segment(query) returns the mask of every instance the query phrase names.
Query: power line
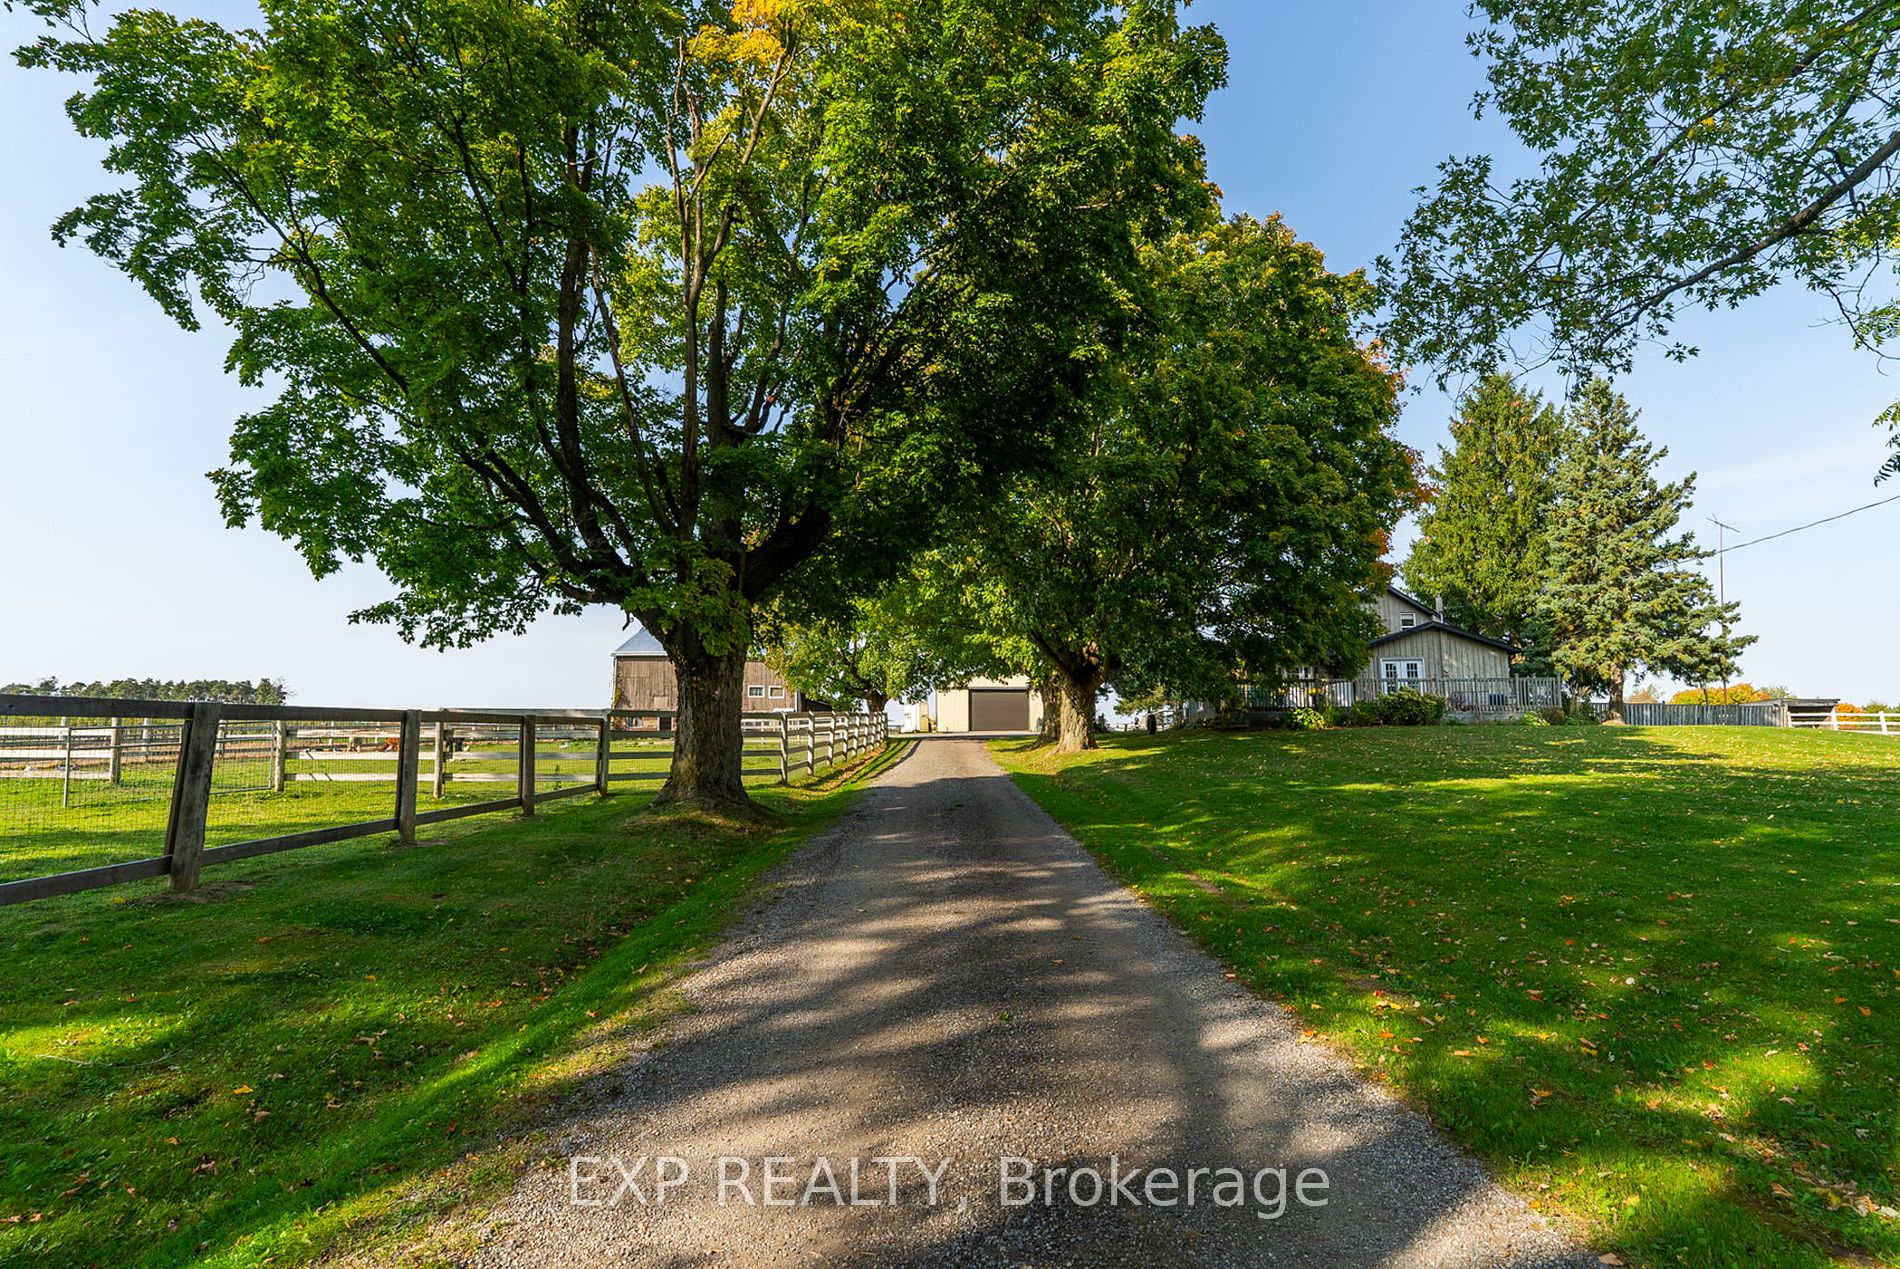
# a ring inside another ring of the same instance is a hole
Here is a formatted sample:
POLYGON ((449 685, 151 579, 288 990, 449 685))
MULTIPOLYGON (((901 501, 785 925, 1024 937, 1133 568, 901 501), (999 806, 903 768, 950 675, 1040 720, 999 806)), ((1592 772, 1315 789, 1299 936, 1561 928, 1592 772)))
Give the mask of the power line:
POLYGON ((1900 493, 1891 497, 1851 509, 1811 522, 1733 545, 1719 548, 1715 553, 1718 557, 1739 549, 1786 536, 1900 500, 1900 493))

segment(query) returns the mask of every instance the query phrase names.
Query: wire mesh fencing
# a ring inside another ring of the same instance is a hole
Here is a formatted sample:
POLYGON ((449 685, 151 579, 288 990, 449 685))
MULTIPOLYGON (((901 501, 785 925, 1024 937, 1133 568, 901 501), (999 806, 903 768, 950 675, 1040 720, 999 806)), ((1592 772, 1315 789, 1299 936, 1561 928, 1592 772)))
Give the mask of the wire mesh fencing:
POLYGON ((486 721, 450 718, 425 727, 428 768, 427 797, 444 804, 465 804, 518 799, 522 723, 518 721, 486 721))
POLYGON ((213 756, 203 844, 208 849, 304 833, 351 824, 395 820, 397 779, 402 735, 400 722, 344 716, 324 720, 222 720, 213 756))
MULTIPOLYGON (((652 792, 672 769, 675 734, 671 712, 538 711, 534 712, 355 710, 0 695, 0 905, 166 875, 175 890, 195 889, 202 867, 285 850, 393 832, 409 842, 420 824, 510 809, 531 813, 540 802, 587 792, 607 793, 615 780, 652 792)), ((749 782, 778 782, 844 762, 885 741, 882 716, 778 714, 745 719, 740 767, 749 782)))
POLYGON ((89 715, 1 716, 0 745, 0 883, 51 872, 89 869, 162 856, 183 724, 179 719, 131 719, 102 713, 89 715))

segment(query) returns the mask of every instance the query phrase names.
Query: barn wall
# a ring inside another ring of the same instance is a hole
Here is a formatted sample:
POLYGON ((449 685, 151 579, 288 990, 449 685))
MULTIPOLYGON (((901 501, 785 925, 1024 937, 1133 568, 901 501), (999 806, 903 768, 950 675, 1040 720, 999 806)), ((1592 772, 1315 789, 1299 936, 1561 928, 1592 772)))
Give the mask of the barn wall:
POLYGON ((616 658, 613 707, 618 709, 657 710, 677 709, 676 679, 670 661, 663 658, 616 658))
POLYGON ((744 680, 746 687, 744 708, 746 712, 767 712, 791 709, 794 702, 783 677, 764 662, 755 660, 747 662, 744 680), (763 698, 753 696, 750 689, 755 686, 766 688, 763 698))
MULTIPOLYGON (((670 661, 660 657, 616 657, 615 662, 615 684, 613 709, 670 710, 678 708, 675 674, 670 661)), ((746 712, 769 712, 790 709, 794 702, 783 678, 762 661, 747 662, 744 681, 747 686, 757 684, 766 687, 765 696, 756 698, 746 693, 743 707, 746 712), (776 686, 781 694, 773 696, 771 690, 776 686)))

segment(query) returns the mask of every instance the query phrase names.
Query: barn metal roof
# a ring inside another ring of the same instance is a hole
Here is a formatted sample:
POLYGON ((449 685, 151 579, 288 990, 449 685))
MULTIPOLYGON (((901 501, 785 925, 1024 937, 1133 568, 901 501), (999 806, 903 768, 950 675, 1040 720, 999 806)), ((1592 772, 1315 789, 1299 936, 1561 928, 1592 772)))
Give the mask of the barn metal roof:
POLYGON ((636 626, 633 635, 615 650, 615 656, 632 657, 665 657, 667 654, 656 638, 642 627, 636 626))

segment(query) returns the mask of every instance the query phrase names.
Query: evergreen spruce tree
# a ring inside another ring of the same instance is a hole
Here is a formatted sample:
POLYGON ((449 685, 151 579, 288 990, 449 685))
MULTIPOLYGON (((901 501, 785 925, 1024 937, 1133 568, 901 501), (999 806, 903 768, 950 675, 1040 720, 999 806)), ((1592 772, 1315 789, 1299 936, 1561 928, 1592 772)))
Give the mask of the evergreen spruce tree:
POLYGON ((1401 570, 1411 591, 1427 599, 1442 596, 1451 620, 1490 637, 1527 644, 1546 565, 1546 524, 1554 498, 1553 479, 1564 446, 1565 424, 1560 411, 1518 387, 1508 375, 1486 375, 1460 402, 1458 414, 1450 423, 1453 446, 1440 448, 1438 465, 1427 470, 1435 492, 1431 506, 1420 516, 1420 534, 1401 570))
POLYGON ((1554 665, 1574 686, 1608 692, 1611 718, 1620 720, 1628 676, 1662 672, 1693 681, 1708 681, 1735 673, 1737 656, 1755 637, 1731 635, 1739 605, 1719 603, 1707 578, 1692 566, 1713 554, 1696 546, 1692 534, 1675 532, 1693 494, 1694 474, 1678 483, 1660 484, 1653 469, 1668 451, 1644 442, 1629 404, 1600 379, 1587 384, 1570 416, 1570 440, 1555 476, 1556 497, 1547 529, 1548 573, 1534 616, 1538 642, 1550 649, 1554 665))

